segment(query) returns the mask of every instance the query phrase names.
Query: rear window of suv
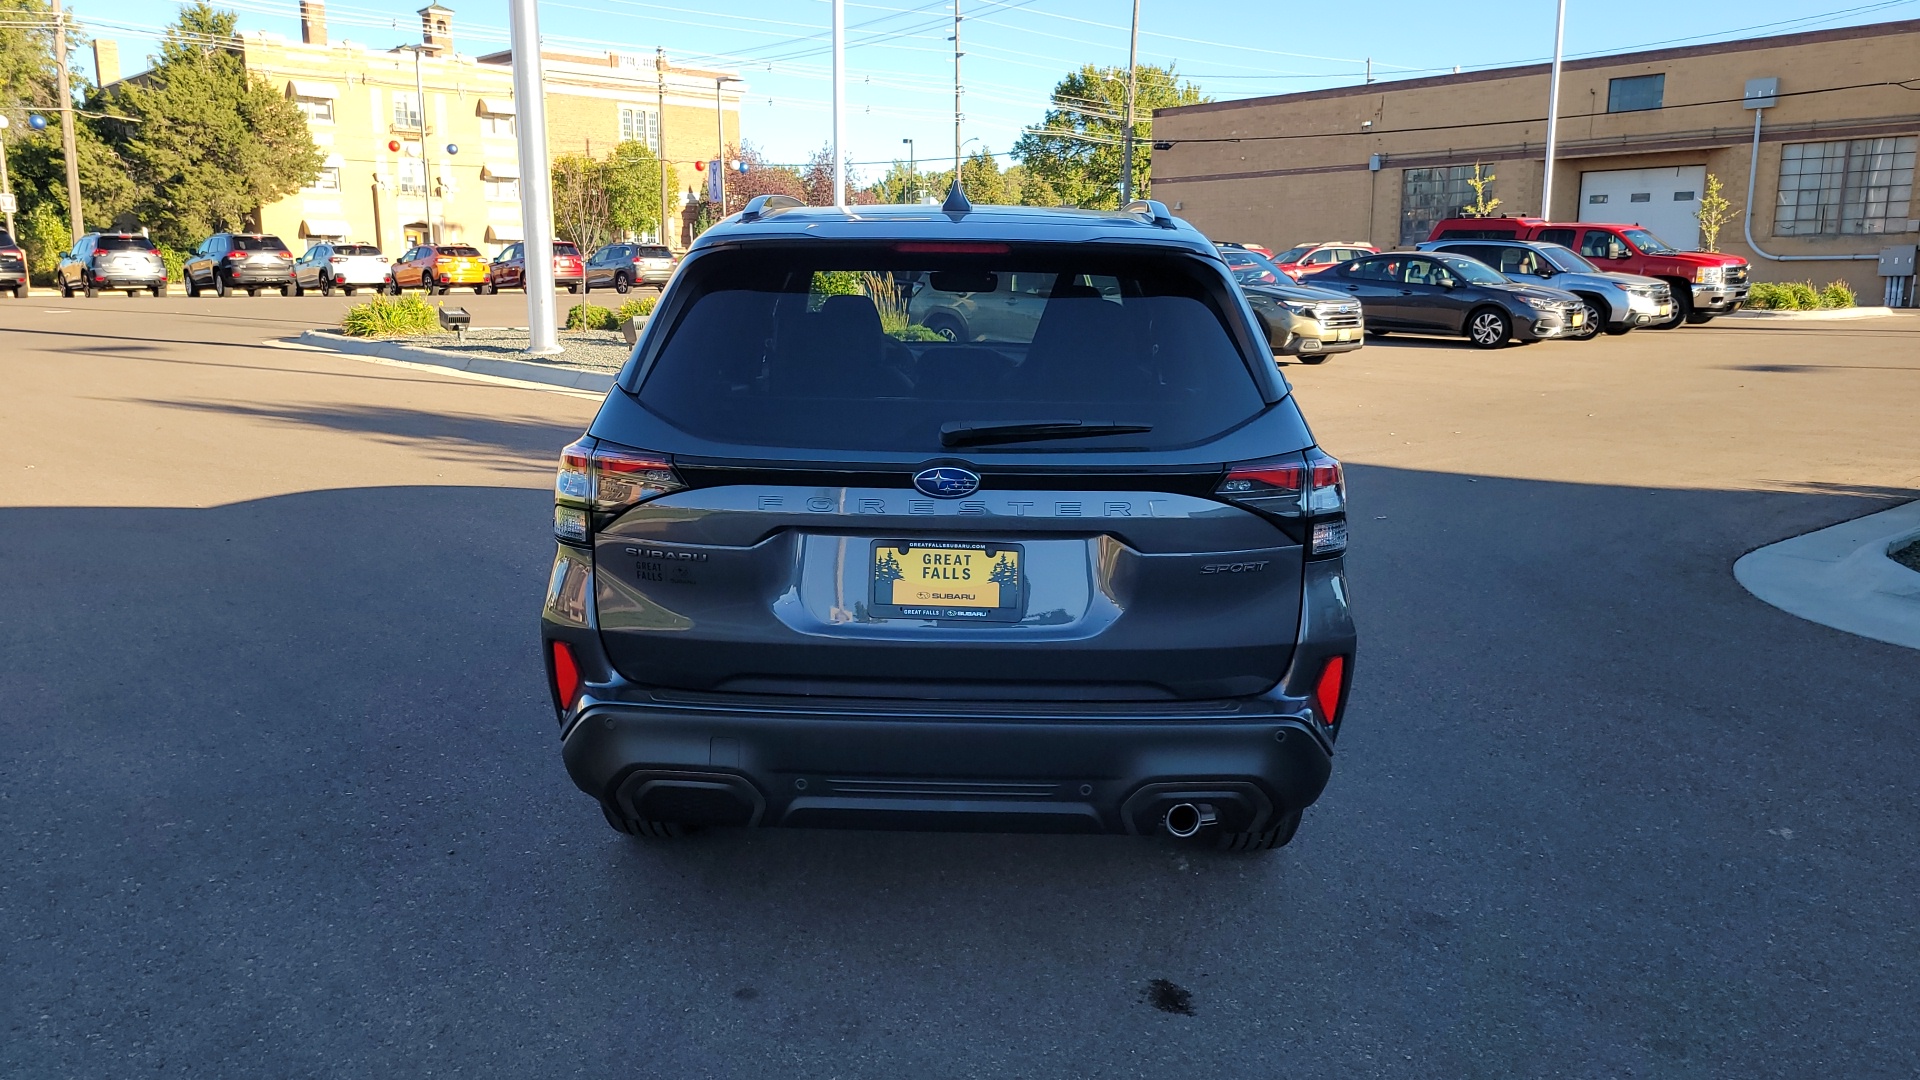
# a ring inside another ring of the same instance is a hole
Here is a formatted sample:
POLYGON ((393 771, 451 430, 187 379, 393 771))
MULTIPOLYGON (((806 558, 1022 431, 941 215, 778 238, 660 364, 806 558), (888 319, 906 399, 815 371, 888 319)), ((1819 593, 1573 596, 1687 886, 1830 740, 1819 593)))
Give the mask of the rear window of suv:
POLYGON ((96 250, 105 251, 130 250, 155 250, 152 241, 146 237, 133 235, 100 235, 96 242, 96 250))
POLYGON ((361 244, 343 244, 333 246, 333 253, 337 255, 365 256, 378 255, 380 250, 374 245, 361 244))
POLYGON ((720 252, 691 261, 679 287, 685 303, 636 390, 641 404, 675 426, 703 438, 746 445, 862 451, 953 452, 942 443, 942 425, 1074 421, 1147 426, 1148 430, 1069 440, 1000 442, 1025 451, 1168 449, 1206 441, 1260 414, 1266 402, 1225 321, 1236 302, 1199 260, 1174 254, 1070 253, 996 245, 1003 253, 921 253, 878 246, 790 249, 758 244, 751 252, 720 252))
POLYGON ((278 238, 274 236, 250 236, 236 235, 231 238, 234 250, 249 251, 276 251, 287 250, 286 245, 278 238))

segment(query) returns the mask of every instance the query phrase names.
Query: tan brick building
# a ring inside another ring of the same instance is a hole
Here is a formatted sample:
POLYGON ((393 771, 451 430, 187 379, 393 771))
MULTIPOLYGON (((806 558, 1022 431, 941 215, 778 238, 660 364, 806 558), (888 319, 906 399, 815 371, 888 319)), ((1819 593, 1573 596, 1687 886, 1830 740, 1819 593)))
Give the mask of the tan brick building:
MULTIPOLYGON (((1749 172, 1756 178, 1750 230, 1759 250, 1782 256, 1866 254, 1920 240, 1920 203, 1912 195, 1920 106, 1920 81, 1920 19, 1570 61, 1563 66, 1552 219, 1641 223, 1680 248, 1699 241, 1696 213, 1708 173, 1720 179, 1736 213, 1719 237, 1719 248, 1751 260, 1756 280, 1848 279, 1865 302, 1877 302, 1883 289, 1875 261, 1769 261, 1743 238, 1749 172), (1749 80, 1778 79, 1772 106, 1762 110, 1745 108, 1749 80), (1757 170, 1751 169, 1756 111, 1762 112, 1757 170)), ((1153 164, 1153 194, 1216 239, 1263 242, 1278 249, 1308 240, 1364 239, 1384 248, 1425 240, 1432 220, 1454 214, 1474 197, 1466 179, 1492 173, 1500 213, 1541 214, 1549 66, 1542 64, 1157 110, 1153 164)))
MULTIPOLYGON (((374 242, 391 255, 429 235, 429 214, 441 241, 472 243, 491 253, 521 237, 516 107, 509 51, 476 58, 455 51, 453 11, 435 4, 421 10, 422 43, 419 49, 378 50, 350 42, 329 42, 322 3, 302 0, 302 42, 263 32, 242 33, 239 43, 247 69, 298 103, 326 162, 309 188, 260 209, 259 228, 283 237, 297 251, 321 238, 374 242), (416 61, 425 104, 416 96, 416 61)), ((603 158, 623 139, 642 139, 677 168, 683 190, 696 162, 718 155, 718 110, 728 143, 738 145, 742 82, 724 83, 716 111, 715 79, 732 79, 730 72, 678 67, 657 73, 654 54, 543 52, 549 155, 584 152, 603 158)))

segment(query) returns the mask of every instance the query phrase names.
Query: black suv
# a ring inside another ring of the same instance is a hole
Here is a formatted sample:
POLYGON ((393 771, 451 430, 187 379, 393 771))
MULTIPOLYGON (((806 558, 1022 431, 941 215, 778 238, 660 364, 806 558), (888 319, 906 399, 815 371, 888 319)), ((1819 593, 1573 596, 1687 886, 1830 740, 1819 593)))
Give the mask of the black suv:
POLYGON ((257 296, 261 288, 277 288, 283 296, 291 295, 294 257, 283 241, 273 234, 223 233, 210 237, 197 248, 184 264, 184 284, 188 296, 195 297, 210 289, 223 298, 236 289, 244 289, 249 296, 257 296))
POLYGON ((1219 252, 1157 202, 1110 213, 1003 207, 861 206, 856 214, 770 195, 709 230, 695 243, 586 434, 562 452, 556 483, 556 552, 542 612, 543 652, 567 770, 618 831, 659 838, 702 824, 1170 833, 1247 851, 1285 845, 1328 780, 1356 647, 1342 562, 1347 540, 1342 466, 1318 448, 1219 252), (913 291, 993 294, 1007 274, 1044 291, 1039 315, 951 341, 910 320, 913 291))
POLYGON ((6 291, 15 299, 25 298, 30 283, 25 253, 7 230, 0 227, 0 291, 6 291))
POLYGON ((71 250, 62 254, 56 266, 55 284, 66 298, 72 298, 76 292, 84 292, 88 298, 97 297, 100 291, 125 290, 130 296, 144 290, 156 297, 165 295, 168 277, 164 263, 151 239, 138 234, 122 233, 91 233, 81 236, 71 250))

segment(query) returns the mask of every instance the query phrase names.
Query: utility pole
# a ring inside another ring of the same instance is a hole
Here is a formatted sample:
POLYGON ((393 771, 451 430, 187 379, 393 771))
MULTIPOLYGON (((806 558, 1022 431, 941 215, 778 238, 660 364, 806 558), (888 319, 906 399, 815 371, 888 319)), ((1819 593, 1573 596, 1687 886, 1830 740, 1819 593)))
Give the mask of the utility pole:
POLYGON ((557 338, 552 247, 553 223, 540 39, 535 0, 510 0, 509 8, 514 91, 518 111, 517 130, 522 210, 525 293, 528 306, 529 354, 554 355, 562 351, 557 338))
MULTIPOLYGON (((914 139, 904 137, 901 141, 909 147, 909 173, 906 182, 903 186, 903 203, 910 203, 912 199, 912 193, 916 185, 917 177, 914 139)), ((0 160, 2 166, 4 160, 0 160)))
POLYGON ((410 47, 415 57, 416 77, 416 103, 418 110, 420 137, 419 143, 425 183, 424 191, 429 244, 438 244, 438 231, 434 218, 433 189, 433 178, 430 163, 430 151, 421 58, 425 45, 415 45, 410 47))
POLYGON ((664 95, 667 64, 663 47, 656 47, 657 103, 656 123, 658 144, 656 154, 659 171, 659 187, 660 201, 659 206, 660 224, 659 243, 669 246, 668 233, 669 195, 667 180, 667 164, 665 156, 664 121, 664 95))
POLYGON ((1135 102, 1137 91, 1137 47, 1139 12, 1139 0, 1133 0, 1126 90, 1125 115, 1122 152, 1121 203, 1123 207, 1132 201, 1134 136, 1135 130, 1135 102))
POLYGON ((845 64, 844 57, 844 0, 832 0, 832 91, 833 205, 839 209, 846 206, 846 181, 845 158, 842 148, 845 98, 844 91, 845 64))
POLYGON ((7 233, 18 243, 18 235, 15 224, 15 208, 7 165, 5 142, 5 133, 10 124, 9 120, 4 114, 0 114, 0 202, 5 203, 5 217, 7 233))
POLYGON ((76 243, 85 232, 77 166, 77 151, 74 125, 76 117, 73 108, 68 66, 66 20, 61 0, 52 0, 55 39, 54 48, 57 71, 57 88, 61 118, 63 151, 72 243, 76 243))
POLYGON ((1365 58, 1365 83, 1370 84, 1374 81, 1372 73, 1371 57, 1365 58))
POLYGON ((1566 0, 1559 0, 1556 24, 1555 43, 1550 79, 1548 111, 1545 140, 1545 161, 1540 214, 1543 218, 1551 218, 1552 212, 1551 200, 1556 147, 1558 104, 1561 78, 1566 0))
POLYGON ((717 150, 714 165, 719 201, 718 213, 720 218, 726 217, 726 191, 725 172, 727 163, 725 159, 724 116, 722 101, 722 84, 727 81, 724 76, 715 78, 715 89, 717 150))
POLYGON ((953 0, 954 20, 953 41, 954 45, 954 183, 959 184, 961 175, 962 125, 962 85, 961 74, 963 53, 961 47, 961 16, 960 0, 953 0))

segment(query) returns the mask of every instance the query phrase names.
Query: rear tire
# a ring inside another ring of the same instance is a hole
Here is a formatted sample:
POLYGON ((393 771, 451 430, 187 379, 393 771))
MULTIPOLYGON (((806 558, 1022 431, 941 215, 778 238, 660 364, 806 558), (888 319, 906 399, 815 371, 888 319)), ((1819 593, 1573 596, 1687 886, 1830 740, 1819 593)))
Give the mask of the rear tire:
POLYGON ((614 291, 619 294, 627 294, 631 288, 631 283, 624 272, 615 275, 613 282, 614 291))
POLYGON ((566 291, 570 294, 576 294, 580 292, 580 285, 576 284, 570 284, 566 286, 566 291))
POLYGON ((1296 810, 1285 816, 1271 829, 1258 832, 1220 832, 1215 839, 1215 845, 1219 850, 1238 852, 1258 852, 1274 850, 1286 846, 1295 836, 1302 819, 1302 811, 1296 810))
POLYGON ((925 325, 932 331, 948 342, 961 341, 965 339, 965 328, 956 317, 945 314, 938 314, 929 318, 925 325))
POLYGON ((1505 312, 1493 307, 1484 307, 1471 312, 1467 320, 1467 337, 1476 348, 1489 349, 1502 347, 1512 338, 1512 322, 1505 312))
POLYGON ((169 289, 167 283, 162 283, 151 287, 150 291, 153 298, 165 298, 168 294, 169 289))
POLYGON ((84 291, 86 298, 91 299, 99 298, 99 289, 90 282, 85 285, 84 291))
POLYGON ((250 299, 259 296, 259 287, 250 287, 245 290, 250 299))
POLYGON ((606 822, 616 831, 626 835, 655 840, 675 839, 690 835, 695 830, 685 825, 674 822, 663 822, 629 817, 604 802, 601 806, 606 822))
MULTIPOLYGON (((323 276, 320 280, 320 291, 324 297, 330 297, 334 295, 335 291, 335 285, 333 280, 329 277, 323 276)), ((348 294, 351 295, 351 289, 348 294)))
POLYGON ((293 286, 291 283, 281 285, 279 291, 281 296, 285 297, 294 295, 293 286))

